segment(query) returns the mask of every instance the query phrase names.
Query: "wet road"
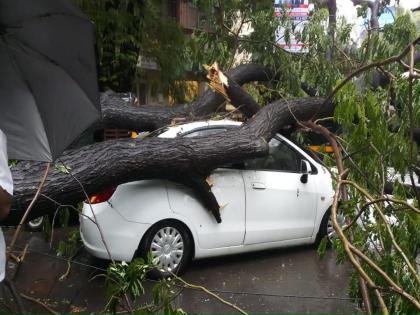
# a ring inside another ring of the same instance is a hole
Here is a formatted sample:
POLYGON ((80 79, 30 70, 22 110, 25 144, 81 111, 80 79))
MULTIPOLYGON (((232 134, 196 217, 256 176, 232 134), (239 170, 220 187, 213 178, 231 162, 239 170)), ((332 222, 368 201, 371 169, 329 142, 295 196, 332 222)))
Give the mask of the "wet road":
MULTIPOLYGON (((347 289, 349 270, 348 266, 336 266, 334 253, 330 250, 321 261, 316 251, 311 246, 260 252, 245 255, 224 257, 193 262, 191 266, 184 276, 187 281, 203 285, 219 292, 226 292, 220 295, 251 313, 344 313, 348 314, 359 312, 355 304, 347 298, 347 289)), ((180 303, 184 310, 194 313, 225 313, 231 311, 222 304, 215 303, 205 295, 194 291, 184 295, 184 300, 189 303, 180 303)))
MULTIPOLYGON (((183 277, 187 282, 205 287, 228 301, 237 305, 250 313, 319 313, 350 314, 360 312, 355 303, 348 298, 347 289, 349 269, 347 265, 335 265, 335 254, 331 251, 321 260, 312 247, 300 247, 240 255, 223 257, 192 262, 183 277)), ((67 264, 65 260, 58 258, 43 239, 40 233, 25 233, 20 242, 20 248, 29 243, 29 250, 24 262, 21 266, 17 278, 16 285, 19 291, 36 298, 40 298, 58 312, 101 312, 106 302, 103 277, 91 278, 105 267, 103 262, 99 263, 82 249, 76 259, 66 280, 60 281, 60 277, 66 272, 67 264)), ((237 313, 234 309, 228 307, 202 291, 185 288, 175 301, 176 305, 189 313, 237 313)), ((46 312, 39 305, 25 301, 26 309, 31 312, 46 312)), ((57 229, 54 245, 62 235, 62 231, 57 229)), ((146 284, 146 290, 151 288, 152 284, 146 284)), ((9 268, 10 273, 14 273, 14 268, 9 268)))

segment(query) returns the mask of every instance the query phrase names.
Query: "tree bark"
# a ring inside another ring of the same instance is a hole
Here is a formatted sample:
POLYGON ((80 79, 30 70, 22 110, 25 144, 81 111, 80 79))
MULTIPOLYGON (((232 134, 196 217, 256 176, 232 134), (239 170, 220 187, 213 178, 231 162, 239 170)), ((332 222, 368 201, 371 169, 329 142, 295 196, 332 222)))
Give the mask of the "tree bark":
MULTIPOLYGON (((101 95, 102 122, 102 126, 121 128, 139 131, 152 131, 171 124, 174 119, 181 119, 188 121, 207 118, 217 110, 225 100, 223 96, 209 89, 200 97, 195 101, 189 104, 171 107, 172 106, 156 106, 148 105, 136 106, 124 101, 115 94, 108 92, 101 95)), ((233 69, 227 74, 234 85, 239 86, 254 81, 267 81, 274 78, 274 73, 262 66, 254 64, 244 64, 233 69)), ((246 115, 256 112, 255 104, 244 103, 241 109, 246 115)))
POLYGON ((328 26, 328 31, 330 38, 331 42, 331 46, 329 50, 327 51, 327 55, 326 57, 329 62, 333 59, 333 54, 335 42, 336 19, 337 7, 336 0, 328 0, 329 21, 328 26))
POLYGON ((371 10, 370 27, 374 32, 378 32, 379 30, 379 11, 380 1, 378 0, 351 0, 355 6, 358 5, 362 5, 366 4, 370 9, 371 10))
MULTIPOLYGON (((296 124, 296 120, 307 120, 315 114, 325 99, 312 97, 278 101, 264 107, 241 127, 208 137, 164 139, 166 138, 123 139, 92 144, 73 151, 67 151, 55 164, 49 174, 41 196, 29 216, 29 220, 54 211, 58 205, 50 200, 52 199, 61 204, 72 204, 82 201, 85 197, 77 180, 81 182, 88 195, 98 193, 109 187, 132 181, 143 179, 166 179, 180 182, 193 187, 198 181, 205 179, 211 171, 223 164, 242 161, 247 159, 266 155, 268 151, 267 141, 273 137, 276 132, 286 125, 296 124), (70 171, 72 176, 63 171, 59 164, 64 164, 70 171)), ((20 162, 12 171, 15 184, 15 193, 11 214, 4 224, 15 224, 34 195, 41 178, 42 173, 45 169, 45 164, 37 162, 20 162)), ((204 206, 214 214, 217 221, 221 221, 217 201, 203 192, 207 187, 202 184, 197 193, 204 206)), ((319 113, 332 110, 328 106, 319 113)))

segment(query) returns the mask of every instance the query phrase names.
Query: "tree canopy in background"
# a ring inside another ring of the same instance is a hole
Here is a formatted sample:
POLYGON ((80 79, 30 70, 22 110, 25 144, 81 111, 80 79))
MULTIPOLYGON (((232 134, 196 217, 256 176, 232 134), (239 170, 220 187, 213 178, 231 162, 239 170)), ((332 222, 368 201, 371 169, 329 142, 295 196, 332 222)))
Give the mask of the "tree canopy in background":
POLYGON ((166 1, 148 1, 128 0, 124 1, 114 0, 74 0, 75 4, 79 6, 84 13, 89 16, 95 25, 96 30, 99 79, 100 87, 102 91, 110 89, 120 92, 127 92, 132 90, 138 74, 137 65, 140 53, 146 57, 153 57, 161 68, 161 83, 166 84, 185 77, 186 66, 185 49, 185 39, 182 30, 176 21, 167 17, 166 1))

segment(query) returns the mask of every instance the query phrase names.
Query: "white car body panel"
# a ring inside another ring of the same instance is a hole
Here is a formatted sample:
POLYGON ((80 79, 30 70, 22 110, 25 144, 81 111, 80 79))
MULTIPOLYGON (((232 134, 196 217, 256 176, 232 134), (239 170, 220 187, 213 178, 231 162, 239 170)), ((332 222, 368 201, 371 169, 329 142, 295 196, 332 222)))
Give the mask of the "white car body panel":
POLYGON ((220 213, 223 222, 219 225, 215 220, 214 216, 206 209, 202 205, 194 196, 194 192, 190 189, 178 184, 168 183, 168 196, 171 209, 176 213, 184 217, 188 217, 195 228, 198 237, 196 245, 203 249, 208 249, 239 245, 243 244, 245 233, 245 196, 243 179, 240 170, 218 169, 210 176, 209 181, 213 184, 212 191, 215 195, 221 207, 220 213))
POLYGON ((195 254, 194 258, 198 259, 228 255, 232 255, 237 254, 249 252, 266 250, 271 249, 287 247, 309 244, 311 244, 314 242, 312 238, 306 238, 302 239, 298 239, 282 241, 270 242, 254 244, 246 245, 230 246, 226 247, 209 249, 195 248, 195 254))
POLYGON ((119 185, 116 191, 109 200, 111 204, 127 221, 150 224, 155 223, 157 218, 164 218, 171 213, 169 206, 165 181, 159 180, 142 180, 119 185))
MULTIPOLYGON (((131 261, 133 254, 137 249, 142 236, 148 229, 152 225, 148 224, 141 224, 127 221, 114 209, 106 202, 92 205, 92 210, 94 211, 97 221, 100 226, 108 247, 112 259, 123 261, 131 261)), ((95 223, 94 217, 88 204, 84 204, 83 211, 83 216, 80 216, 80 228, 82 240, 88 252, 97 257, 104 259, 110 259, 107 251, 103 243, 98 227, 95 223)))
POLYGON ((191 131, 198 128, 202 128, 212 126, 239 126, 242 124, 239 122, 237 122, 229 120, 218 120, 216 121, 206 121, 194 122, 182 125, 172 127, 163 133, 159 135, 159 137, 166 138, 174 138, 180 135, 181 134, 191 131))
POLYGON ((301 174, 295 173, 264 171, 244 171, 244 177, 247 200, 246 202, 247 214, 247 218, 245 244, 252 244, 268 242, 281 241, 311 237, 314 229, 314 223, 316 215, 317 193, 315 180, 310 175, 307 184, 302 184, 300 180, 301 174))
MULTIPOLYGON (((297 151, 317 169, 317 174, 309 174, 308 182, 304 184, 300 181, 301 173, 292 173, 272 171, 257 171, 221 168, 214 171, 208 180, 212 185, 212 190, 221 206, 222 223, 218 224, 211 213, 195 198, 192 190, 178 184, 162 180, 143 180, 120 185, 108 201, 92 205, 114 260, 130 261, 134 256, 143 236, 152 225, 160 221, 170 219, 182 222, 191 233, 194 244, 194 258, 200 258, 246 252, 251 251, 313 243, 316 237, 323 216, 332 203, 333 192, 330 174, 302 150, 285 138, 278 136, 297 151), (266 189, 253 189, 255 183, 264 185, 266 189)), ((89 252, 100 258, 109 258, 99 234, 97 226, 88 219, 92 217, 89 204, 84 204, 83 211, 84 216, 80 217, 82 239, 89 252)), ((222 120, 209 122, 198 122, 169 128, 160 137, 173 138, 182 133, 209 126, 241 125, 237 122, 222 120)))

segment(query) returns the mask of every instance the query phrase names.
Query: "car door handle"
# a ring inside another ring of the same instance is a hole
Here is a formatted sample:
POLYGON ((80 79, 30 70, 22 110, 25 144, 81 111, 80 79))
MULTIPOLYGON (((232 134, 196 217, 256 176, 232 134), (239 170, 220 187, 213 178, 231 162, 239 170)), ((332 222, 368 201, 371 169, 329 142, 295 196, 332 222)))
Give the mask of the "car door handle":
POLYGON ((255 189, 261 190, 266 189, 266 186, 262 183, 252 183, 252 188, 255 189))

